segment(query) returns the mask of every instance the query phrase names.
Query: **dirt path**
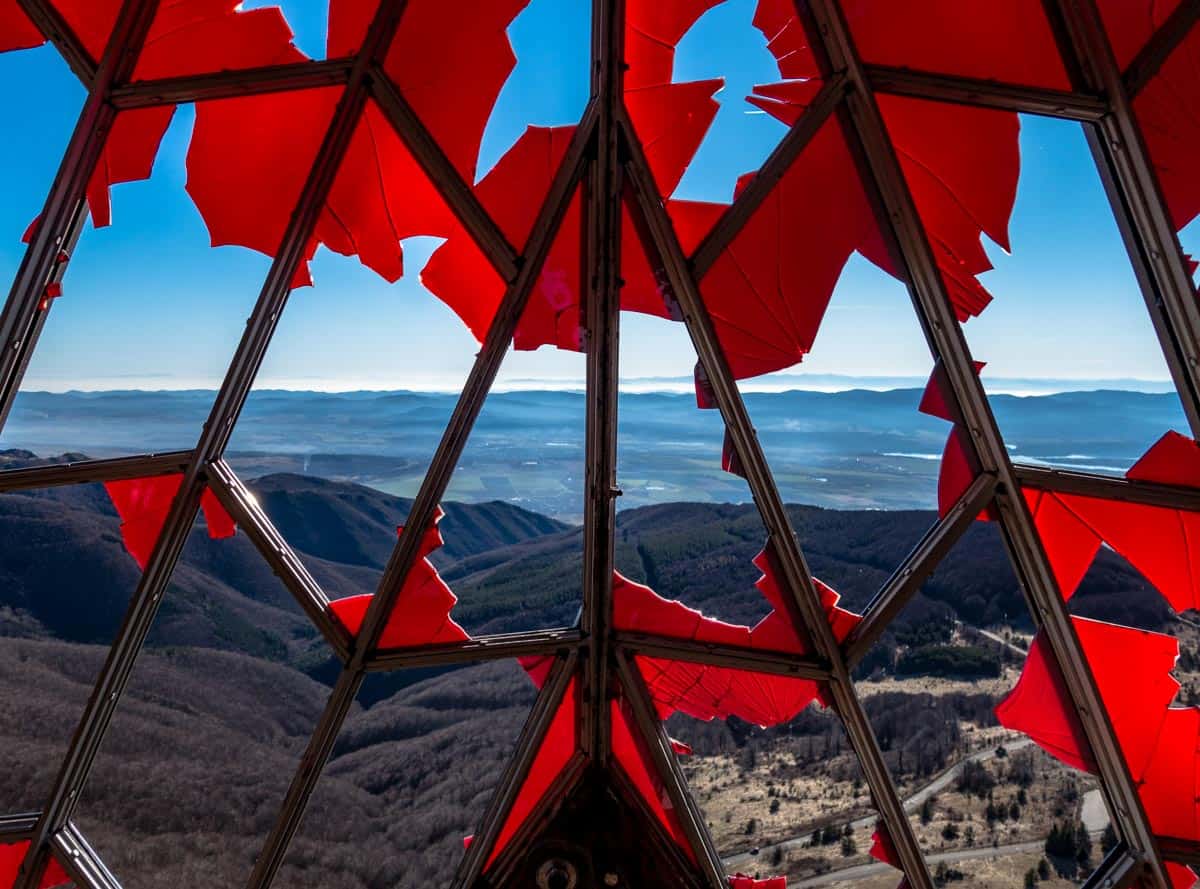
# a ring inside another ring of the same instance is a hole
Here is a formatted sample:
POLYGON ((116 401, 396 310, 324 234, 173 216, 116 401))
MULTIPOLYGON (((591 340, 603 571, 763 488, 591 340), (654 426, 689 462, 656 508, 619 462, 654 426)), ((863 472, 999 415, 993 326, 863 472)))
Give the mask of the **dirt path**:
POLYGON ((1101 834, 1109 823, 1109 815, 1100 789, 1093 789, 1084 794, 1081 808, 1080 819, 1091 835, 1101 834))
MULTIPOLYGON (((969 762, 983 762, 996 757, 996 748, 988 748, 965 757, 939 774, 929 783, 905 799, 903 803, 906 812, 914 812, 922 806, 926 799, 941 792, 955 780, 969 762)), ((760 847, 758 856, 748 852, 736 854, 724 860, 727 869, 732 871, 753 866, 756 862, 767 859, 779 847, 785 852, 806 846, 812 832, 811 827, 790 838, 770 845, 760 847)), ((877 819, 877 815, 871 814, 849 822, 853 830, 872 829, 877 819)), ((1033 742, 1023 738, 1003 744, 1007 752, 1013 752, 1028 746, 1033 742)), ((974 852, 980 850, 965 850, 974 852)))
MULTIPOLYGON (((970 860, 998 858, 1009 855, 1043 850, 1044 842, 1039 840, 999 846, 986 846, 926 855, 926 860, 931 867, 939 863, 956 863, 970 860)), ((796 882, 789 881, 790 889, 805 889, 865 878, 896 871, 888 865, 877 862, 870 863, 833 871, 821 875, 796 882)))
MULTIPOLYGON (((970 632, 977 634, 1006 648, 1023 659, 1028 655, 1028 651, 1010 642, 998 634, 987 630, 971 627, 970 632)), ((964 629, 965 625, 960 622, 956 622, 960 630, 964 629)))

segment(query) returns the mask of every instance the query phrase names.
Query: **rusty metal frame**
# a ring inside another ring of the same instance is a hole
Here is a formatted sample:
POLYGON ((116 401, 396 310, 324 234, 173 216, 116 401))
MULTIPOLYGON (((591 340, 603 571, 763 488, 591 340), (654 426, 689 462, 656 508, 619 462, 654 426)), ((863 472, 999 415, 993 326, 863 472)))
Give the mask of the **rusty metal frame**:
POLYGON ((592 93, 599 109, 596 156, 585 184, 582 282, 579 290, 584 297, 582 338, 586 357, 586 412, 583 547, 583 594, 580 623, 588 642, 580 731, 582 746, 592 763, 601 767, 607 762, 611 740, 611 696, 610 656, 615 533, 616 455, 621 274, 622 206, 623 176, 620 160, 619 114, 623 103, 624 0, 594 0, 592 7, 592 93))
POLYGON ((16 842, 27 839, 31 836, 40 815, 39 811, 30 813, 19 813, 7 815, 0 815, 0 838, 7 842, 16 842))
POLYGON ((288 63, 166 78, 134 81, 117 87, 111 92, 110 101, 120 111, 159 106, 261 95, 278 92, 328 87, 344 86, 349 82, 355 58, 333 59, 288 63))
POLYGON ((268 518, 255 497, 222 458, 208 462, 205 471, 205 478, 209 488, 256 548, 262 557, 293 596, 310 620, 322 634, 339 659, 344 661, 348 658, 352 643, 351 635, 329 608, 329 598, 319 583, 309 572, 299 557, 268 518))
POLYGON ((950 510, 931 527, 884 584, 866 608, 863 618, 843 644, 845 658, 851 667, 857 665, 917 592, 982 511, 995 498, 996 476, 990 473, 981 473, 950 510))
MULTIPOLYGON (((470 889, 478 878, 494 848, 498 837, 545 738, 551 724, 571 684, 576 681, 576 653, 556 660, 524 724, 514 750, 471 843, 462 859, 451 883, 451 889, 470 889)), ((583 704, 577 698, 577 706, 583 704)))
POLYGON ((561 656, 580 651, 584 646, 583 634, 575 627, 499 634, 477 635, 463 642, 380 650, 366 661, 365 668, 369 673, 426 667, 458 665, 496 660, 541 656, 561 656))
POLYGON ((50 0, 17 0, 18 5, 30 20, 63 57, 67 64, 85 87, 90 89, 98 73, 97 61, 82 43, 50 0))
MULTIPOLYGON (((212 489, 331 645, 344 666, 248 884, 263 889, 272 883, 365 673, 536 655, 555 656, 558 665, 533 711, 478 836, 484 838, 461 866, 455 889, 471 887, 568 683, 579 681, 582 744, 586 754, 556 791, 564 794, 586 768, 602 767, 608 754, 612 695, 622 689, 695 853, 701 880, 714 888, 724 877, 709 836, 658 723, 633 658, 643 655, 826 681, 911 885, 929 889, 929 874, 848 674, 986 505, 992 504, 1035 620, 1045 631, 1098 761, 1105 795, 1123 841, 1087 885, 1144 878, 1165 889, 1162 859, 1200 863, 1200 844, 1152 835, 1020 490, 1027 487, 1200 512, 1200 494, 1191 489, 1011 463, 976 375, 874 97, 877 92, 1083 121, 1194 434, 1200 433, 1200 308, 1131 102, 1200 20, 1200 0, 1184 0, 1124 72, 1118 71, 1094 0, 1044 0, 1073 88, 1054 90, 862 63, 836 0, 795 0, 824 68, 825 84, 774 152, 690 257, 681 248, 624 107, 622 91, 623 0, 593 0, 593 96, 524 245, 515 249, 381 67, 406 0, 384 0, 356 56, 142 81, 130 80, 157 5, 156 0, 126 0, 102 58, 94 60, 48 0, 17 0, 89 90, 87 100, 0 319, 0 428, 5 422, 49 310, 45 287, 61 282, 86 218, 85 188, 118 111, 319 87, 343 88, 342 97, 200 440, 193 450, 0 471, 0 492, 179 473, 184 479, 42 813, 0 817, 0 835, 32 841, 14 889, 29 889, 52 849, 77 880, 94 889, 120 889, 70 819, 207 488, 212 489), (584 343, 588 358, 584 597, 580 627, 478 637, 463 643, 381 651, 378 643, 397 596, 419 555, 419 534, 401 534, 356 639, 330 612, 328 598, 222 457, 288 296, 292 280, 356 125, 372 99, 508 288, 410 512, 409 527, 428 526, 488 392, 571 199, 582 185, 585 204, 584 343), (833 640, 804 557, 700 295, 700 281, 823 124, 842 126, 902 269, 932 352, 945 366, 950 390, 982 472, 952 510, 929 530, 872 601, 863 621, 841 647, 833 640), (769 534, 768 551, 788 597, 789 616, 816 649, 810 657, 616 631, 611 624, 615 478, 622 205, 629 207, 682 312, 769 534)), ((501 857, 511 860, 526 840, 517 840, 501 857)))
POLYGON ((875 92, 1004 110, 1079 121, 1098 121, 1108 112, 1108 104, 1102 95, 1023 86, 879 65, 864 65, 864 73, 875 92))
POLYGON ((150 454, 108 459, 87 460, 47 464, 25 468, 0 470, 0 492, 28 490, 40 488, 121 480, 181 473, 186 469, 191 457, 192 451, 175 451, 158 454, 150 454))
MULTIPOLYGON (((1110 113, 1085 130, 1099 172, 1124 241, 1193 436, 1200 436, 1200 310, 1190 269, 1178 239, 1124 79, 1117 63, 1095 0, 1044 0, 1066 67, 1081 87, 1104 92, 1110 104, 1110 113)), ((1197 5, 1193 2, 1180 7, 1181 14, 1197 5)))
POLYGON ((1165 858, 1178 863, 1194 867, 1200 868, 1200 841, 1182 839, 1165 836, 1159 838, 1160 847, 1165 858))
POLYGON ((842 120, 864 179, 873 189, 881 225, 891 236, 895 252, 907 274, 910 294, 934 357, 943 363, 953 399, 980 468, 997 476, 996 503, 999 523, 1014 569, 1030 604, 1031 615, 1045 634, 1097 760, 1109 810, 1122 838, 1143 860, 1150 885, 1165 889, 1169 884, 1157 844, 1045 552, 1020 489, 1001 434, 972 363, 971 354, 957 320, 891 140, 837 0, 798 0, 797 7, 828 70, 845 70, 857 88, 850 96, 842 120))
POLYGON ((1100 864, 1080 887, 1080 889, 1129 889, 1141 875, 1142 863, 1139 856, 1130 851, 1127 845, 1122 840, 1107 854, 1100 864))
POLYGON ((1190 33, 1200 19, 1200 0, 1182 0, 1164 23, 1135 57, 1122 76, 1125 90, 1130 97, 1136 97, 1157 73, 1170 55, 1190 33))
POLYGON ((933 883, 912 828, 851 679, 848 666, 831 629, 786 510, 745 405, 702 298, 699 283, 688 264, 632 125, 627 120, 623 128, 629 156, 626 166, 636 200, 636 210, 651 242, 646 246, 656 257, 677 301, 700 362, 705 371, 768 535, 767 551, 774 562, 791 621, 800 637, 810 639, 819 657, 829 664, 831 697, 879 811, 903 863, 904 872, 914 889, 932 889, 933 883))
POLYGON ((629 702, 635 723, 647 746, 652 761, 670 801, 681 828, 695 854, 700 874, 710 889, 723 889, 727 886, 722 862, 700 807, 691 793, 662 721, 656 713, 650 693, 643 678, 628 654, 618 653, 616 657, 616 669, 625 698, 629 702))
POLYGON ((50 839, 55 858, 60 862, 66 872, 80 889, 122 889, 122 885, 105 864, 73 821, 69 822, 50 839))
POLYGON ((617 630, 613 634, 613 642, 623 654, 673 660, 816 681, 830 681, 831 675, 829 665, 814 658, 804 657, 791 653, 720 644, 690 639, 683 639, 617 630))
POLYGON ((1200 492, 1193 488, 1062 469, 1014 463, 1014 471, 1021 486, 1069 494, 1200 513, 1200 492))

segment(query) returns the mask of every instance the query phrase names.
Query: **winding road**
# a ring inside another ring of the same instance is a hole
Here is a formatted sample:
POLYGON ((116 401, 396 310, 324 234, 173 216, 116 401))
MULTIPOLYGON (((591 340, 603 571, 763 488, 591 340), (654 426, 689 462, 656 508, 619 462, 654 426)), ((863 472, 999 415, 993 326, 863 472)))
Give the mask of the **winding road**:
MULTIPOLYGON (((926 861, 931 866, 940 863, 953 863, 986 858, 996 858, 1019 853, 1041 851, 1044 847, 1044 841, 1036 840, 1000 846, 983 846, 926 855, 926 861)), ((794 883, 789 881, 790 889, 804 889, 866 878, 890 872, 894 874, 896 870, 889 865, 874 861, 869 863, 832 871, 794 883)))
MULTIPOLYGON (((926 860, 931 865, 999 857, 1044 849, 1044 841, 1036 840, 997 846, 986 845, 927 855, 926 860)), ((971 754, 943 771, 929 783, 902 801, 905 811, 911 813, 920 808, 927 799, 945 790, 970 762, 982 762, 995 758, 997 749, 991 748, 971 754)), ((812 833, 812 826, 791 838, 759 848, 758 853, 743 852, 724 859, 725 868, 731 873, 753 868, 761 861, 768 860, 778 848, 784 852, 805 847, 812 833)), ((895 869, 883 863, 873 861, 832 871, 790 884, 793 889, 822 886, 875 876, 895 869)), ((1099 789, 1089 791, 1084 795, 1080 814, 1082 822, 1094 839, 1098 837, 1108 825, 1110 819, 1099 789)), ((1022 657, 1028 652, 998 634, 973 628, 974 632, 1022 657)), ((878 816, 871 814, 849 822, 854 831, 873 828, 878 816)), ((1030 746, 1033 742, 1027 737, 1004 743, 1005 751, 1012 752, 1030 746)))
MULTIPOLYGON (((942 772, 929 783, 903 800, 904 810, 911 813, 919 809, 928 798, 941 792, 955 780, 969 762, 983 762, 996 757, 996 748, 988 748, 967 756, 942 772)), ((796 836, 770 845, 760 847, 758 855, 747 852, 737 854, 723 860, 726 868, 731 871, 753 866, 759 861, 769 858, 776 849, 787 851, 804 847, 807 843, 812 832, 812 827, 796 836)), ((873 827, 877 820, 877 815, 872 814, 850 821, 851 826, 854 831, 873 827)), ((1006 847, 984 847, 984 848, 961 850, 970 857, 980 857, 985 853, 998 852, 1006 847)), ((1004 744, 1006 751, 1013 752, 1029 746, 1033 741, 1023 738, 1004 744)), ((882 865, 862 865, 831 873, 840 875, 836 879, 851 879, 841 874, 882 865)), ((801 882, 795 886, 822 885, 818 883, 801 882)), ((960 853, 952 852, 944 854, 950 856, 960 853)), ((931 861, 941 860, 936 855, 931 861)), ((1039 847, 1043 844, 1038 842, 1033 845, 1039 847)))

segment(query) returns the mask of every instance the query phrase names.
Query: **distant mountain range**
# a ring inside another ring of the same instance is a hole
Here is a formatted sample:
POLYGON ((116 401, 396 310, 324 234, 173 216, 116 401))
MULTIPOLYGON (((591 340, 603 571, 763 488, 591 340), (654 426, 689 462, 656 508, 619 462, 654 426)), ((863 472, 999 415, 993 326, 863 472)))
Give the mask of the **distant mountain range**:
MULTIPOLYGON (((744 381, 741 386, 743 392, 769 393, 797 390, 831 393, 858 389, 881 390, 923 388, 927 379, 918 376, 870 375, 853 375, 822 373, 794 373, 780 372, 744 381)), ((1007 378, 987 377, 986 384, 989 393, 1024 396, 1056 394, 1066 392, 1105 390, 1163 393, 1174 391, 1172 381, 1135 378, 1007 378)), ((653 376, 649 377, 623 377, 620 382, 620 391, 631 393, 664 392, 679 394, 692 392, 694 382, 691 376, 653 376)), ((508 378, 498 380, 498 391, 572 390, 583 391, 585 383, 582 379, 508 378)))
MULTIPOLYGON (((919 413, 920 388, 884 390, 746 392, 746 401, 785 497, 790 501, 842 508, 928 509, 934 502, 938 461, 949 429, 946 423, 919 413)), ((403 497, 414 495, 455 403, 454 395, 412 392, 325 393, 261 390, 252 393, 232 441, 231 463, 247 477, 285 471, 363 483, 403 497)), ((472 502, 501 500, 570 522, 579 521, 582 501, 583 396, 573 391, 512 391, 489 396, 448 492, 451 499, 472 502)), ((1098 389, 1032 397, 995 395, 991 402, 1014 458, 1107 473, 1123 472, 1167 429, 1185 427, 1175 394, 1098 389)), ((2 445, 41 452, 84 451, 101 456, 187 448, 195 442, 213 399, 212 391, 20 393, 2 445)), ((720 470, 722 427, 718 412, 697 410, 692 395, 657 391, 622 394, 619 407, 621 508, 678 501, 746 502, 751 498, 742 481, 720 470)))

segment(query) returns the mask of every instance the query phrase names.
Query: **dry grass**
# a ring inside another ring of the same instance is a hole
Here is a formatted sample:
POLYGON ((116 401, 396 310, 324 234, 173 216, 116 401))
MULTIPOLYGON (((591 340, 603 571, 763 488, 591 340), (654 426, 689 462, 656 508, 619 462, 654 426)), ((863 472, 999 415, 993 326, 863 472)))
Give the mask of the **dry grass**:
MULTIPOLYGON (((751 758, 738 753, 689 757, 684 767, 722 855, 762 850, 741 865, 764 874, 786 871, 794 882, 827 872, 872 862, 868 856, 874 824, 868 791, 862 782, 838 777, 855 775, 853 756, 847 752, 805 764, 782 738, 778 745, 751 758), (840 830, 852 823, 853 853, 844 856, 841 844, 811 844, 812 831, 831 825, 840 830)), ((953 778, 923 808, 913 811, 910 818, 923 851, 934 858, 951 853, 1043 842, 1055 822, 1073 821, 1078 818, 1084 794, 1096 785, 1093 777, 1071 770, 1005 728, 962 723, 962 746, 953 753, 948 768, 969 757, 976 758, 982 775, 974 793, 953 778)), ((1020 887, 1026 870, 1041 858, 1041 852, 1010 852, 991 858, 977 858, 952 864, 968 876, 964 882, 952 881, 947 885, 1020 887)), ((910 694, 945 694, 961 685, 979 692, 981 684, 919 678, 863 684, 864 691, 875 685, 910 694)), ((897 776, 898 790, 906 798, 930 783, 929 777, 897 776)), ((895 874, 857 878, 853 886, 895 889, 895 874)), ((1038 885, 1053 887, 1071 885, 1054 877, 1038 885)), ((1007 690, 1015 679, 1013 675, 994 682, 1007 690)), ((1093 862, 1102 857, 1097 843, 1093 851, 1093 862)))

